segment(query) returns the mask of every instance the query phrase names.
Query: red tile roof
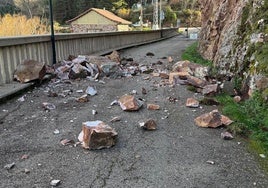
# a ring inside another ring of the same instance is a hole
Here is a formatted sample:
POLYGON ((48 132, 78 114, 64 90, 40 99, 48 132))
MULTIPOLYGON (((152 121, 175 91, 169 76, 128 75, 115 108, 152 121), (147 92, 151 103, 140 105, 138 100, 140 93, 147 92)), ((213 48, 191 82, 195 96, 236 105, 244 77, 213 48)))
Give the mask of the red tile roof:
POLYGON ((94 11, 99 14, 105 17, 110 20, 120 24, 126 24, 128 25, 132 23, 119 17, 114 14, 113 13, 103 9, 92 8, 82 13, 76 17, 72 19, 67 21, 67 23, 73 22, 74 21, 88 13, 92 11, 94 11))

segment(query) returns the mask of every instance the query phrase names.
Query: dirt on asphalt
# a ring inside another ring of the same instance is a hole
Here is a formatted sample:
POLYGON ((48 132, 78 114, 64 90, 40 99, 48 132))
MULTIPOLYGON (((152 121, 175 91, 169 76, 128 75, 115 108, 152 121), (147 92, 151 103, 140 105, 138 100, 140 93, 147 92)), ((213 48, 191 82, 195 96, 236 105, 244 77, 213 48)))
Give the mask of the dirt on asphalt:
MULTIPOLYGON (((68 82, 52 82, 45 83, 23 94, 25 101, 17 101, 20 96, 0 105, 0 187, 7 188, 40 188, 51 187, 50 183, 52 179, 61 180, 59 187, 69 188, 80 187, 111 187, 133 188, 154 187, 219 188, 235 188, 268 187, 268 178, 255 160, 255 156, 247 151, 246 143, 236 138, 230 141, 223 140, 220 135, 224 128, 212 129, 197 127, 194 123, 194 117, 218 108, 214 106, 202 106, 202 108, 194 109, 185 107, 186 98, 190 97, 201 98, 202 96, 187 90, 186 86, 178 85, 174 87, 162 83, 162 79, 148 74, 141 74, 128 78, 100 78, 101 82, 91 81, 85 79, 68 82), (63 146, 60 142, 63 138, 76 141, 82 127, 82 122, 95 120, 104 121, 118 132, 117 144, 113 148, 98 150, 85 150, 80 146, 63 146), (136 112, 125 112, 118 106, 110 106, 111 102, 123 95, 133 92, 133 89, 137 91, 136 97, 146 100, 143 108, 136 112), (90 97, 88 103, 79 103, 74 100, 81 95, 77 90, 85 90, 89 86, 94 86, 99 94, 90 97), (151 118, 157 122, 157 131, 144 131, 139 127, 139 123, 151 118), (47 91, 50 87, 59 93, 64 93, 68 96, 48 97, 47 91), (55 104, 56 109, 47 112, 42 106, 43 101, 55 104), (160 104, 160 110, 150 112, 145 106, 149 103, 160 104), (122 121, 110 122, 112 118, 120 115, 122 121), (4 166, 15 162, 15 167, 5 170, 4 166), (146 88, 147 94, 142 94, 142 88, 146 88), (97 110, 97 114, 93 115, 91 110, 97 110), (27 155, 26 159, 22 159, 22 155, 27 155), (53 133, 57 129, 59 134, 53 133)), ((140 64, 150 64, 155 63, 165 57, 171 56, 175 62, 180 60, 181 52, 194 41, 178 36, 167 40, 151 44, 128 49, 120 51, 122 57, 131 57, 140 64), (155 56, 146 56, 146 52, 153 52, 155 56)), ((166 63, 155 66, 156 70, 166 70, 170 68, 170 64, 166 63)))

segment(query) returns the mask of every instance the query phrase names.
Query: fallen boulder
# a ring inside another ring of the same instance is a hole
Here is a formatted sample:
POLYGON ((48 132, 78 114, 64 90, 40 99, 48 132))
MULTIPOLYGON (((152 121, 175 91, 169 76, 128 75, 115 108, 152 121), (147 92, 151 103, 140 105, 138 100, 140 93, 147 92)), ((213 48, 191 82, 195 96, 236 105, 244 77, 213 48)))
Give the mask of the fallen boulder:
POLYGON ((121 110, 128 111, 135 111, 139 110, 142 106, 143 105, 142 101, 138 100, 132 95, 124 95, 118 100, 120 107, 123 109, 121 110))
POLYGON ((208 113, 206 113, 198 117, 194 120, 197 126, 202 127, 208 127, 215 128, 221 126, 222 124, 221 118, 222 118, 221 114, 217 111, 219 110, 214 110, 208 113))
POLYGON ((26 83, 35 80, 42 80, 44 77, 46 73, 46 69, 45 64, 44 62, 40 62, 33 60, 26 60, 19 64, 14 74, 14 79, 15 79, 22 83, 26 83))
POLYGON ((97 120, 98 121, 92 121, 84 122, 82 125, 82 130, 79 135, 78 138, 81 143, 82 141, 82 144, 83 148, 88 149, 96 149, 109 148, 115 145, 117 136, 117 132, 112 128, 108 125, 101 121, 97 120))

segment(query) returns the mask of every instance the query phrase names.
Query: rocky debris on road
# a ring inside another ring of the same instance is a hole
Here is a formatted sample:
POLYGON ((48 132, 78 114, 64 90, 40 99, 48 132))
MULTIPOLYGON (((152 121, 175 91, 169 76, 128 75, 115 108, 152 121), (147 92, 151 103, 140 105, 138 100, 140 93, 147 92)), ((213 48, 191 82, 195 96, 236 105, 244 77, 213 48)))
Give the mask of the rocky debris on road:
POLYGON ((84 103, 89 101, 88 96, 89 95, 85 94, 76 99, 77 102, 84 103))
POLYGON ((26 60, 17 66, 17 67, 14 74, 14 79, 22 83, 26 83, 35 80, 42 80, 44 77, 46 73, 46 69, 45 64, 44 62, 40 62, 33 60, 26 60))
POLYGON ((151 130, 156 130, 157 126, 156 122, 154 121, 156 120, 150 119, 148 120, 147 120, 144 122, 140 123, 140 127, 144 128, 142 129, 153 131, 151 130))
POLYGON ((198 108, 199 106, 199 101, 193 98, 187 98, 186 102, 186 106, 189 107, 194 108, 198 108))
POLYGON ((64 146, 70 145, 74 145, 75 143, 75 141, 73 140, 68 139, 64 139, 59 142, 64 146))
POLYGON ((50 185, 54 187, 58 186, 59 184, 60 186, 61 180, 51 180, 50 185))
POLYGON ((221 134, 221 138, 225 140, 232 140, 234 138, 232 134, 230 132, 226 131, 227 132, 222 132, 221 134))
POLYGON ((21 160, 22 158, 24 160, 29 158, 29 155, 25 154, 21 156, 21 160))
POLYGON ((216 164, 214 163, 216 162, 209 160, 205 162, 212 165, 216 164))
POLYGON ((93 96, 97 94, 97 91, 94 87, 88 86, 86 90, 86 93, 91 96, 93 96))
POLYGON ((6 164, 4 167, 4 169, 10 170, 11 169, 15 166, 15 162, 9 164, 6 164))
POLYGON ((142 92, 141 90, 142 94, 146 95, 147 93, 146 89, 143 87, 142 88, 142 92))
POLYGON ((147 109, 150 110, 159 110, 160 108, 160 106, 155 104, 147 104, 147 109))
POLYGON ((216 128, 223 125, 230 125, 232 123, 230 119, 227 117, 220 114, 218 110, 214 110, 208 113, 203 114, 200 116, 199 116, 194 120, 197 126, 198 125, 200 127, 205 127, 216 128))
POLYGON ((122 109, 122 110, 127 111, 136 111, 140 109, 142 107, 143 103, 141 100, 137 99, 132 95, 126 95, 128 94, 121 96, 119 100, 118 99, 119 104, 122 109))
POLYGON ((119 65, 121 60, 120 57, 120 53, 116 51, 113 51, 112 53, 106 56, 107 57, 111 60, 118 63, 119 65))
POLYGON ((229 118, 227 116, 221 115, 221 121, 223 125, 227 126, 233 123, 233 121, 229 118))
POLYGON ((43 102, 42 105, 44 109, 49 111, 52 110, 56 109, 56 106, 54 104, 46 102, 43 102))
POLYGON ((82 144, 83 148, 88 149, 96 149, 109 148, 115 145, 117 136, 117 132, 112 128, 108 125, 101 121, 97 120, 98 121, 92 121, 84 122, 82 125, 82 130, 78 137, 78 140, 83 143, 82 144))
POLYGON ((110 122, 114 122, 121 121, 121 117, 117 116, 115 117, 113 117, 110 121, 110 122))
POLYGON ((207 84, 209 85, 205 85, 202 90, 202 94, 204 95, 208 95, 212 96, 216 94, 218 91, 218 84, 207 84))

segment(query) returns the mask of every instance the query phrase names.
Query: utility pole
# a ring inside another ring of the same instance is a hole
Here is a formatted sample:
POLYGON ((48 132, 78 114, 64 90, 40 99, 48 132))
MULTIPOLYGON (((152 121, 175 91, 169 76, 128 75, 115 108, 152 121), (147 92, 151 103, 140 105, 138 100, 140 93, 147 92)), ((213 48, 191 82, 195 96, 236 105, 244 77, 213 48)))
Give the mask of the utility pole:
POLYGON ((56 64, 56 54, 55 41, 54 28, 53 15, 52 0, 49 0, 50 20, 51 32, 51 36, 52 52, 52 58, 53 64, 56 64))
POLYGON ((141 1, 141 7, 140 18, 140 22, 141 32, 143 29, 143 9, 142 0, 141 1))
POLYGON ((158 20, 159 20, 158 11, 158 0, 153 0, 154 2, 153 17, 153 25, 152 29, 155 30, 159 29, 158 20))
POLYGON ((159 15, 160 13, 159 20, 159 29, 163 28, 162 27, 162 23, 161 25, 162 21, 162 0, 160 0, 159 7, 159 15))

